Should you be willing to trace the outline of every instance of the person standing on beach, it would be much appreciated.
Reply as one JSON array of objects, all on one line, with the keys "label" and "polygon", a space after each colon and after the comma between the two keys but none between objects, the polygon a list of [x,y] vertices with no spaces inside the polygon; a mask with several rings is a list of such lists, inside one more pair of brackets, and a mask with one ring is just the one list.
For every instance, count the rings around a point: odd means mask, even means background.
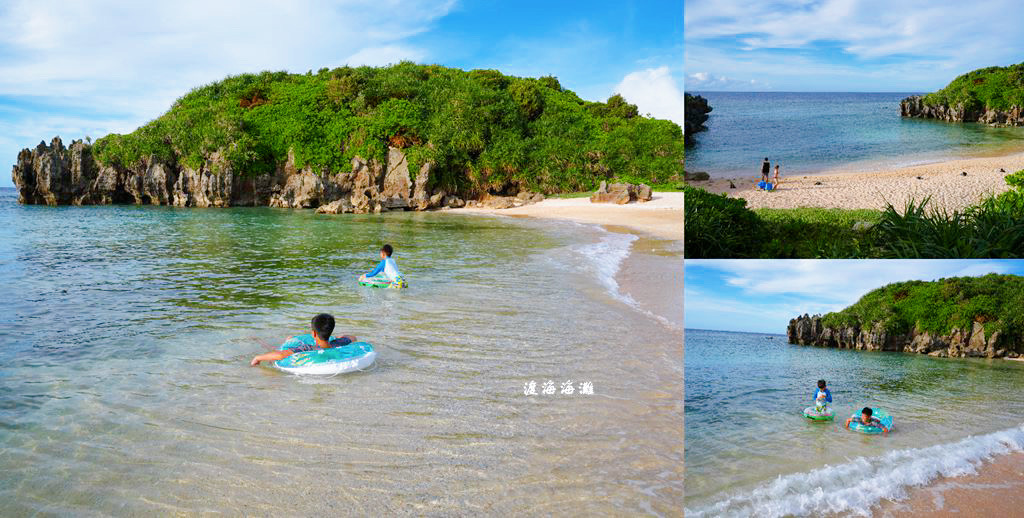
[{"label": "person standing on beach", "polygon": [[766,183],[769,179],[770,165],[769,159],[765,156],[761,169],[761,181]]},{"label": "person standing on beach", "polygon": [[780,165],[776,163],[775,167],[774,168],[774,173],[773,184],[776,188],[778,186],[779,182]]}]

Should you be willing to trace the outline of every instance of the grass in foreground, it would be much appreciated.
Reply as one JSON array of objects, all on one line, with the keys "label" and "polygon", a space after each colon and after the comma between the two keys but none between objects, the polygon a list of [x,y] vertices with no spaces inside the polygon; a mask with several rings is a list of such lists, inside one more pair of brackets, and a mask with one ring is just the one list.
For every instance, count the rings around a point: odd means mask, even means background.
[{"label": "grass in foreground", "polygon": [[936,210],[929,207],[927,199],[910,203],[901,209],[889,205],[884,211],[803,208],[799,209],[747,209],[745,200],[710,193],[702,189],[686,187],[685,240],[686,258],[1024,258],[1024,170],[1005,178],[1012,189],[961,211]]}]

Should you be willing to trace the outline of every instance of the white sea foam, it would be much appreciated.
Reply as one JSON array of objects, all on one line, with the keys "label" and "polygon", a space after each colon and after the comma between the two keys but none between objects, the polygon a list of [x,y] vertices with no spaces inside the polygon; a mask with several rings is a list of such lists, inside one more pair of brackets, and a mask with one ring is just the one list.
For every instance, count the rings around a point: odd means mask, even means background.
[{"label": "white sea foam", "polygon": [[886,499],[898,500],[906,497],[907,488],[925,485],[940,477],[954,477],[975,473],[980,464],[995,456],[1024,451],[1024,425],[985,435],[968,437],[957,442],[916,449],[895,450],[874,458],[861,457],[840,465],[823,467],[809,472],[781,476],[748,492],[737,494],[708,506],[684,510],[687,517],[723,516],[728,517],[747,517],[818,516],[833,513],[851,514],[857,516],[869,516],[871,507]]},{"label": "white sea foam", "polygon": [[623,262],[629,255],[634,242],[639,238],[635,235],[626,233],[616,233],[608,231],[596,225],[575,224],[582,226],[589,226],[600,229],[602,234],[598,242],[574,246],[573,250],[582,256],[584,260],[580,265],[585,272],[594,275],[610,296],[651,318],[671,329],[679,329],[676,325],[666,318],[644,308],[630,295],[622,292],[616,278]]}]

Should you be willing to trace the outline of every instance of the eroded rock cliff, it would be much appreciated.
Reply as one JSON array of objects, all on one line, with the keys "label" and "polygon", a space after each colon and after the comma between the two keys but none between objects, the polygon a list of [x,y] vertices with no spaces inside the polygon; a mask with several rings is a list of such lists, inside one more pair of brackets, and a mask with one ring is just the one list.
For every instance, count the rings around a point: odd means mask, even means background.
[{"label": "eroded rock cliff", "polygon": [[974,357],[997,358],[1006,357],[1015,358],[1024,353],[1024,344],[1009,342],[997,331],[986,333],[983,323],[973,322],[970,329],[952,329],[946,334],[935,334],[915,328],[906,333],[891,333],[879,322],[866,327],[856,325],[837,327],[824,326],[821,315],[810,316],[805,314],[790,320],[787,330],[787,336],[790,344],[878,351],[893,351],[924,354],[941,357]]},{"label": "eroded rock cliff", "polygon": [[1018,106],[1014,106],[1006,110],[999,110],[987,109],[980,103],[961,103],[954,106],[944,105],[931,105],[925,103],[923,96],[912,96],[902,100],[900,104],[901,115],[905,117],[928,118],[941,120],[949,122],[977,122],[994,125],[1015,126],[1024,126],[1024,109]]},{"label": "eroded rock cliff", "polygon": [[465,201],[440,189],[429,187],[433,165],[425,162],[413,176],[406,156],[396,147],[389,148],[386,163],[354,158],[348,172],[317,172],[308,167],[296,168],[293,155],[271,175],[245,176],[233,171],[229,163],[216,153],[210,156],[200,168],[194,169],[173,162],[165,163],[151,158],[129,168],[102,165],[93,158],[90,145],[78,139],[66,148],[60,138],[56,136],[49,145],[42,141],[35,149],[24,149],[19,154],[11,175],[21,203],[53,205],[146,204],[188,207],[265,206],[291,208],[319,208],[322,213],[363,213],[393,210],[424,210],[465,205]]}]

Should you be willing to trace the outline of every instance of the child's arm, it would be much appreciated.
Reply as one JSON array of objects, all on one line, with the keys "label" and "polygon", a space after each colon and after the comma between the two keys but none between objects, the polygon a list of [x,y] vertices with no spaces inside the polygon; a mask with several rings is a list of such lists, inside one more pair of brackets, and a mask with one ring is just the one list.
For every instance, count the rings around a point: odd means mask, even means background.
[{"label": "child's arm", "polygon": [[384,260],[381,260],[373,270],[365,275],[366,279],[372,277],[378,274],[383,271],[386,263]]},{"label": "child's arm", "polygon": [[278,361],[294,354],[292,350],[279,350],[262,354],[257,356],[252,359],[250,365],[255,366],[264,361]]},{"label": "child's arm", "polygon": [[832,397],[830,391],[826,389],[825,393],[826,395],[826,401],[829,403],[833,402],[832,401]]}]

